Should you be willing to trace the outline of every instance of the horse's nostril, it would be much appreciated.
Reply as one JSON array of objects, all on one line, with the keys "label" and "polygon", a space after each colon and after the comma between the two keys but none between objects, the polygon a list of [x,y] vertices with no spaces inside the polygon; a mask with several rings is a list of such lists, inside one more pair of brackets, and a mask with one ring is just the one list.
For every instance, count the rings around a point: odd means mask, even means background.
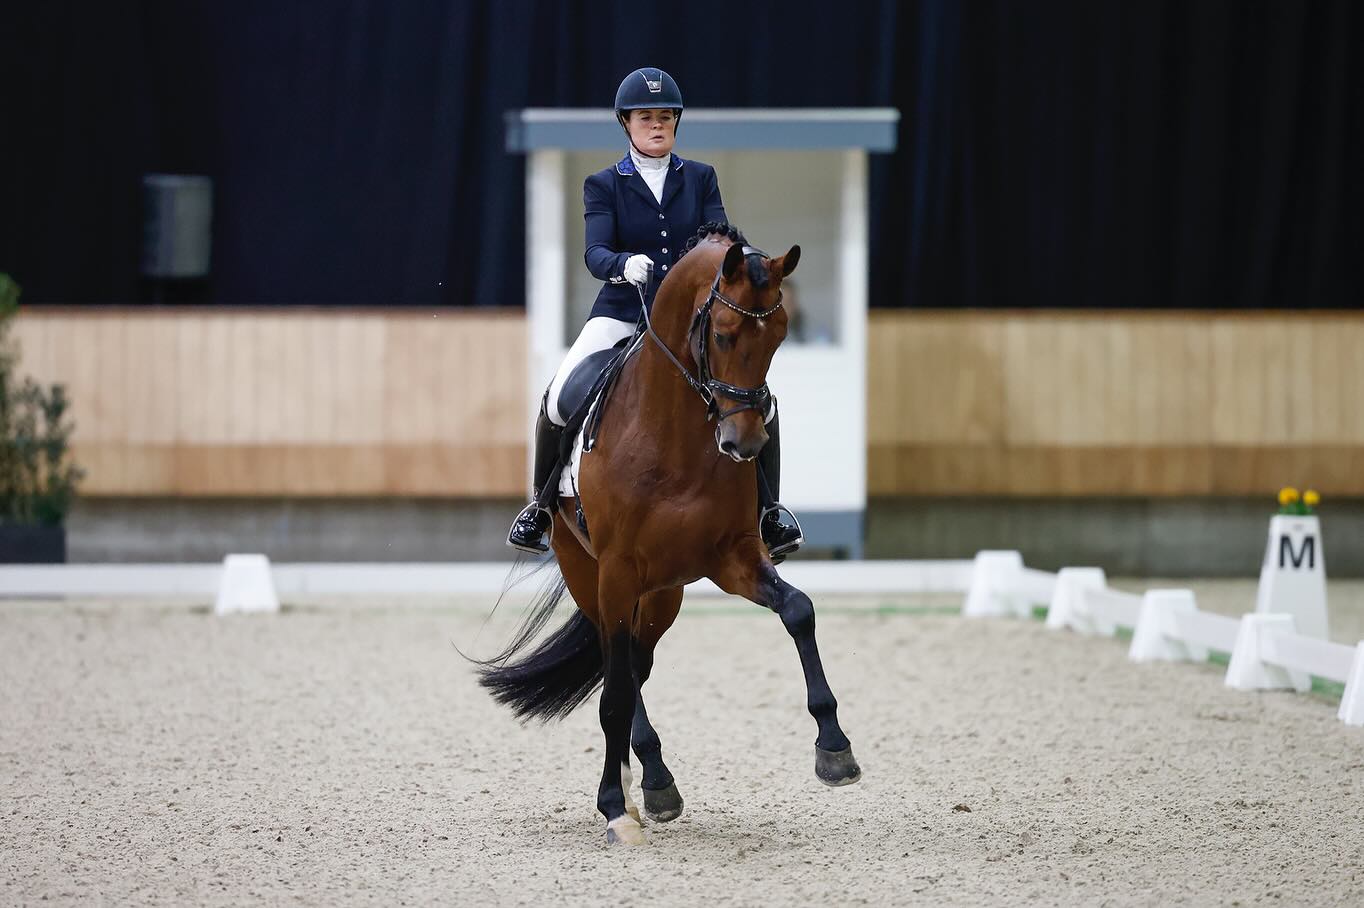
[{"label": "horse's nostril", "polygon": [[724,440],[719,445],[721,452],[730,456],[734,456],[737,452],[737,445],[733,442],[728,440]]}]

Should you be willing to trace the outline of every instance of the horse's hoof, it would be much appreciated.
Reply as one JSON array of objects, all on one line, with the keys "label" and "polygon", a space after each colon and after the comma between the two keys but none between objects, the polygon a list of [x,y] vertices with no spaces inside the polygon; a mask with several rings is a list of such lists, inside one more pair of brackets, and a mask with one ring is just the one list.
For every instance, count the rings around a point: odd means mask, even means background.
[{"label": "horse's hoof", "polygon": [[647,844],[639,822],[627,814],[623,815],[608,823],[606,837],[608,845],[643,845]]},{"label": "horse's hoof", "polygon": [[853,754],[850,746],[842,751],[825,751],[817,746],[815,772],[821,782],[832,787],[844,786],[856,783],[861,777],[861,770]]},{"label": "horse's hoof", "polygon": [[657,790],[643,789],[645,815],[655,822],[668,822],[680,816],[683,811],[683,800],[678,791],[675,784],[671,784],[665,788]]}]

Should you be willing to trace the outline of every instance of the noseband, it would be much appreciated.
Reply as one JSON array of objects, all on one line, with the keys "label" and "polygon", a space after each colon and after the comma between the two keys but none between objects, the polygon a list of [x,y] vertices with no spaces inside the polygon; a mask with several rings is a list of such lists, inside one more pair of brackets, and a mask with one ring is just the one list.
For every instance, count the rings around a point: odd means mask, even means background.
[{"label": "noseband", "polygon": [[[693,375],[675,356],[653,329],[641,288],[640,297],[648,333],[681,373],[691,387],[706,402],[708,420],[715,418],[721,421],[749,409],[766,412],[771,396],[767,382],[756,388],[742,388],[722,381],[714,377],[710,370],[708,349],[712,307],[717,301],[743,317],[765,318],[783,307],[780,300],[768,310],[756,311],[745,309],[720,291],[720,282],[724,265],[718,270],[705,303],[695,312],[687,334],[687,340],[697,362],[697,376]],[[755,254],[767,257],[765,253],[755,247],[745,246],[743,250],[744,256]],[[718,401],[721,397],[737,402],[737,406],[722,410]]]}]

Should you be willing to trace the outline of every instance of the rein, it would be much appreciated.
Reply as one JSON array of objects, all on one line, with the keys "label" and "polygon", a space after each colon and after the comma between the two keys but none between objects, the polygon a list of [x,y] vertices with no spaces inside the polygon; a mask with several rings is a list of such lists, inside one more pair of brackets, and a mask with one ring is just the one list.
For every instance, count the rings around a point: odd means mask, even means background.
[{"label": "rein", "polygon": [[[675,366],[689,385],[705,402],[707,409],[707,420],[714,418],[721,421],[749,409],[765,412],[772,397],[767,382],[756,388],[745,388],[729,384],[714,377],[710,370],[708,349],[711,309],[717,301],[743,317],[764,318],[783,307],[780,300],[767,310],[757,311],[745,309],[719,291],[723,264],[716,275],[705,303],[695,312],[687,334],[689,347],[693,342],[693,337],[699,335],[696,377],[684,366],[654,330],[651,322],[643,288],[637,286],[647,333]],[[718,402],[719,396],[737,402],[738,406],[722,410]],[[744,254],[767,255],[754,247],[744,246]]]}]

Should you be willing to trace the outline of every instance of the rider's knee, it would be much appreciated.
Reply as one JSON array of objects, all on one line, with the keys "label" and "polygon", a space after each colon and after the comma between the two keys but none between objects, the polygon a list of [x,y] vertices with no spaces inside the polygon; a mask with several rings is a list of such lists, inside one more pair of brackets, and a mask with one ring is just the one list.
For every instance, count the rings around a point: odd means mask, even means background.
[{"label": "rider's knee", "polygon": [[543,401],[545,414],[551,423],[561,428],[567,424],[560,411],[559,406],[559,391],[563,387],[557,376],[547,389]]}]

